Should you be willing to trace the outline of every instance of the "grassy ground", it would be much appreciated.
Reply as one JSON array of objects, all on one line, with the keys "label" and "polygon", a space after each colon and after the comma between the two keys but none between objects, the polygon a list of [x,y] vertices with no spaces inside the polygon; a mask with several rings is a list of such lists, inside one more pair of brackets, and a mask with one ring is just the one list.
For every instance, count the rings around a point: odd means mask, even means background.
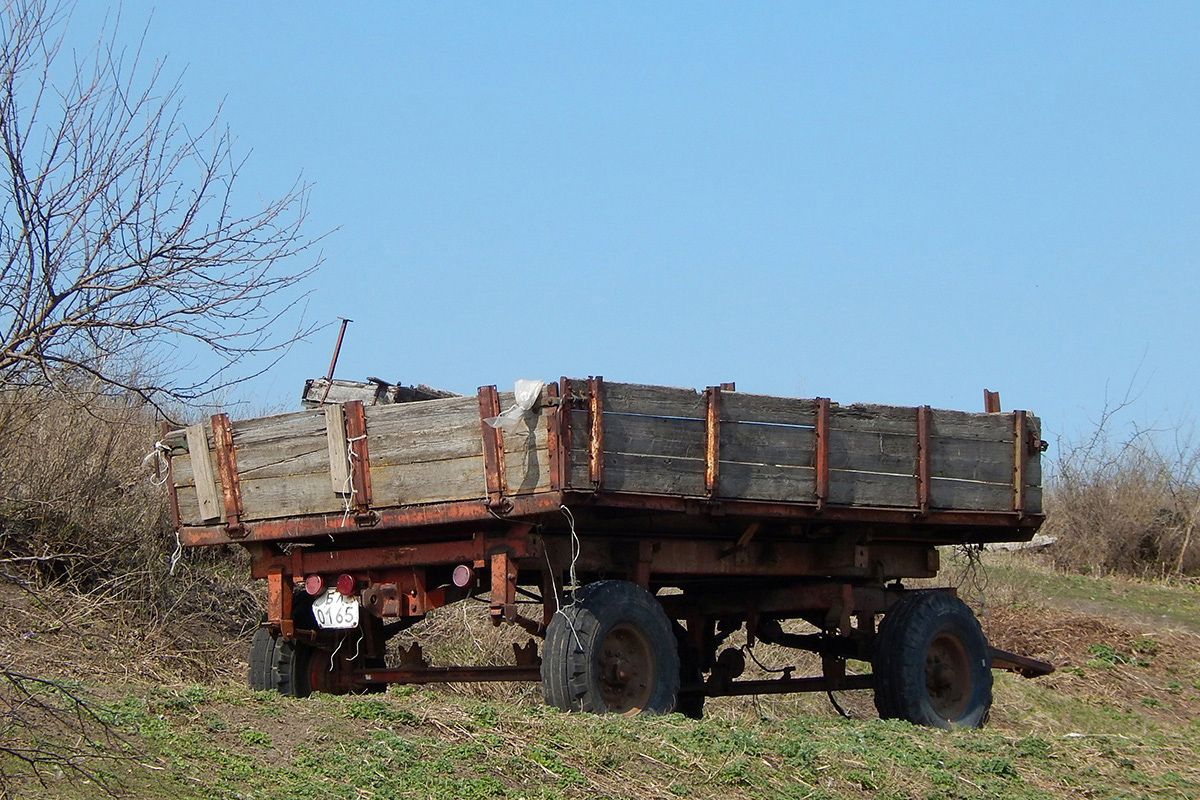
[{"label": "grassy ground", "polygon": [[[130,660],[100,629],[86,635],[90,656],[73,662],[62,653],[66,634],[45,614],[31,615],[17,628],[6,629],[0,657],[50,677],[71,676],[94,697],[101,721],[81,719],[75,732],[91,731],[90,783],[52,768],[43,772],[44,787],[20,764],[4,762],[11,797],[104,797],[105,788],[138,797],[217,798],[319,797],[440,798],[1041,798],[1200,797],[1200,592],[1193,586],[1064,577],[1030,559],[998,554],[986,557],[982,573],[948,563],[948,578],[964,569],[963,597],[978,604],[990,638],[999,646],[1054,661],[1060,669],[1036,682],[998,673],[992,721],[983,731],[942,732],[876,719],[868,693],[840,694],[854,719],[837,717],[823,696],[711,700],[706,718],[698,722],[675,715],[650,720],[562,714],[541,705],[535,688],[514,688],[501,695],[394,687],[383,695],[294,700],[241,687],[241,646],[216,649],[229,635],[200,635],[204,620],[194,621],[187,636],[193,655],[181,664]],[[147,649],[168,651],[169,629],[149,634]],[[41,699],[68,708],[69,699],[47,689]],[[94,621],[74,620],[75,629],[87,632]],[[790,657],[766,652],[763,660]]]}]

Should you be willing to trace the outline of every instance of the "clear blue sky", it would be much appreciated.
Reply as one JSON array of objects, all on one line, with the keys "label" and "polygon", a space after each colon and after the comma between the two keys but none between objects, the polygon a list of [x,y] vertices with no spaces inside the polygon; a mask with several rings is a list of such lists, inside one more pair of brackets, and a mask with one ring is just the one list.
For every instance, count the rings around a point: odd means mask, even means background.
[{"label": "clear blue sky", "polygon": [[[732,380],[744,391],[982,410],[982,388],[1000,389],[1005,408],[1030,408],[1043,416],[1050,437],[1080,429],[1136,378],[1138,419],[1145,424],[1191,417],[1198,411],[1200,259],[1200,3],[786,3],[176,3],[123,0],[123,32],[132,41],[149,18],[145,53],[167,56],[168,72],[181,70],[187,113],[201,120],[218,106],[248,160],[242,187],[271,197],[300,175],[312,185],[308,233],[330,232],[307,314],[316,320],[352,317],[337,376],[425,383],[462,392],[523,377],[583,376],[697,387]],[[304,378],[325,373],[337,328],[330,327],[251,386],[255,404],[294,407]],[[84,1],[74,25],[86,30],[105,4]]]}]

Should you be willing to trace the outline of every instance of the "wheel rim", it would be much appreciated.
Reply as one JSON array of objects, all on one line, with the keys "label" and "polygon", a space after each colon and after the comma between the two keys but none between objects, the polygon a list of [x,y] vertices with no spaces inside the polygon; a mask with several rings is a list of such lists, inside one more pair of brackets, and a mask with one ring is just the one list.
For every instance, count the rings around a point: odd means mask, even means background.
[{"label": "wheel rim", "polygon": [[614,713],[633,714],[644,708],[650,699],[653,685],[654,662],[649,641],[639,629],[629,624],[620,624],[613,627],[605,637],[599,650],[599,661],[600,693],[609,711]]},{"label": "wheel rim", "polygon": [[972,690],[971,664],[965,646],[959,638],[949,633],[941,633],[934,638],[926,651],[926,688],[931,705],[937,714],[948,721],[956,720],[964,713],[968,705]]}]

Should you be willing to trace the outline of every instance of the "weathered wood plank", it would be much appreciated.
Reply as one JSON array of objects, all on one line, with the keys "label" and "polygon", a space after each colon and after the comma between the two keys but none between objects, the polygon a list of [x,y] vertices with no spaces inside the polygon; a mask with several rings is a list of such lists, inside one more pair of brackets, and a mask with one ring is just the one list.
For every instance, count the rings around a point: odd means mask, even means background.
[{"label": "weathered wood plank", "polygon": [[604,449],[606,453],[626,453],[678,458],[704,458],[704,420],[669,418],[604,413]]},{"label": "weathered wood plank", "polygon": [[815,401],[810,399],[789,398],[764,395],[749,394],[741,392],[723,392],[721,404],[721,422],[764,423],[812,427],[815,423]]},{"label": "weathered wood plank", "polygon": [[605,457],[603,486],[605,490],[655,494],[678,494],[688,496],[704,496],[704,463],[702,459],[662,458],[641,455],[609,453],[605,452]]},{"label": "weathered wood plank", "polygon": [[1013,511],[1013,488],[1011,484],[987,483],[936,478],[931,482],[931,507],[938,509],[951,509],[985,511]]},{"label": "weathered wood plank", "polygon": [[195,483],[194,474],[191,463],[191,455],[186,450],[179,454],[172,454],[171,459],[171,472],[174,485],[179,488],[190,486],[194,488]]},{"label": "weathered wood plank", "polygon": [[469,397],[404,404],[376,406],[365,409],[371,463],[372,469],[385,467],[482,456],[482,442],[477,398]]},{"label": "weathered wood plank", "polygon": [[518,454],[531,450],[546,450],[547,444],[548,415],[544,410],[526,418],[524,424],[518,427],[515,431],[503,433],[504,450],[506,454]]},{"label": "weathered wood plank", "polygon": [[720,427],[720,453],[722,462],[808,467],[812,467],[814,460],[814,432],[813,428],[751,423],[723,422]]},{"label": "weathered wood plank", "polygon": [[879,474],[831,469],[828,502],[832,505],[846,505],[892,507],[917,507],[917,490],[915,477],[900,475]]},{"label": "weathered wood plank", "polygon": [[200,519],[205,521],[219,518],[223,505],[220,498],[216,478],[216,468],[214,456],[210,454],[206,426],[202,424],[195,424],[186,429],[190,458],[190,464],[197,494],[197,510]]},{"label": "weathered wood plank", "polygon": [[461,500],[483,499],[487,496],[483,455],[475,457],[382,467],[371,467],[372,489],[375,507],[384,507]]},{"label": "weathered wood plank", "polygon": [[349,455],[349,447],[346,436],[344,406],[335,404],[324,406],[329,471],[331,480],[331,487],[334,492],[340,494],[349,493],[351,486]]},{"label": "weathered wood plank", "polygon": [[604,408],[605,412],[697,419],[703,419],[705,415],[705,402],[703,394],[691,389],[608,382],[604,381]]},{"label": "weathered wood plank", "polygon": [[830,431],[847,430],[861,432],[884,433],[916,435],[916,408],[866,404],[856,404],[847,406],[832,405],[830,409]]},{"label": "weathered wood plank", "polygon": [[200,515],[197,495],[194,486],[176,488],[180,518],[184,525],[202,525],[207,523]]},{"label": "weathered wood plank", "polygon": [[1000,483],[1011,482],[1013,470],[1013,448],[1011,437],[1008,442],[964,439],[950,439],[935,435],[931,440],[931,467],[933,477]]},{"label": "weathered wood plank", "polygon": [[931,436],[937,438],[973,440],[971,441],[1011,442],[1013,437],[1013,415],[1009,413],[991,414],[933,409],[931,413]]},{"label": "weathered wood plank", "polygon": [[550,490],[550,473],[548,451],[544,449],[527,449],[522,451],[514,451],[510,456],[506,456],[505,465],[507,494],[524,494]]},{"label": "weathered wood plank", "polygon": [[324,435],[324,414],[319,410],[308,410],[245,420],[237,420],[232,423],[235,446],[240,448],[299,437]]},{"label": "weathered wood plank", "polygon": [[[916,436],[843,427],[832,429],[829,439],[829,461],[831,470],[889,473],[911,476],[916,475]],[[915,428],[915,409],[912,416]]]},{"label": "weathered wood plank", "polygon": [[812,467],[772,465],[721,461],[719,469],[718,498],[808,503],[815,502],[815,471]]},{"label": "weathered wood plank", "polygon": [[236,450],[239,476],[258,479],[277,478],[316,473],[329,474],[329,449],[327,437],[323,433],[318,436],[312,435],[259,444],[255,446],[241,447]]},{"label": "weathered wood plank", "polygon": [[289,476],[285,478],[249,479],[240,481],[243,514],[241,519],[246,522],[258,520],[311,514],[339,512],[345,508],[343,499],[331,491],[329,476],[327,472]]}]

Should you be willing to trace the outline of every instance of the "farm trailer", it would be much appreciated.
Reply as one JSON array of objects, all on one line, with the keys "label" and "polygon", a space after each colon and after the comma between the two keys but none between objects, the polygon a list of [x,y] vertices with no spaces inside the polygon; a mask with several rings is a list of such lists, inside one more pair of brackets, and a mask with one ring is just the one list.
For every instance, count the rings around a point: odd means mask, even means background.
[{"label": "farm trailer", "polygon": [[[374,405],[375,398],[328,403],[304,411],[231,422],[227,415],[163,435],[170,454],[170,497],[180,540],[186,546],[240,545],[250,553],[252,575],[267,582],[267,616],[250,643],[250,686],[298,695],[363,691],[387,685],[490,681],[540,681],[546,702],[561,709],[622,713],[701,712],[705,697],[871,688],[880,716],[945,727],[979,726],[991,707],[992,667],[1037,676],[1052,666],[989,647],[977,619],[951,588],[913,591],[902,580],[937,576],[940,545],[1030,540],[1042,520],[1039,420],[1025,411],[974,413],[744,394],[728,383],[702,391],[590,379],[536,385],[505,427],[494,420],[517,396],[485,385],[477,394]],[[518,625],[531,636],[510,664],[430,666],[417,642],[388,659],[387,641],[440,607],[474,597],[494,625]],[[727,646],[739,630],[749,646],[762,642],[819,653],[820,675],[743,680],[745,648]],[[872,675],[847,673],[847,658],[871,662]],[[310,402],[330,393],[305,391]]]}]

